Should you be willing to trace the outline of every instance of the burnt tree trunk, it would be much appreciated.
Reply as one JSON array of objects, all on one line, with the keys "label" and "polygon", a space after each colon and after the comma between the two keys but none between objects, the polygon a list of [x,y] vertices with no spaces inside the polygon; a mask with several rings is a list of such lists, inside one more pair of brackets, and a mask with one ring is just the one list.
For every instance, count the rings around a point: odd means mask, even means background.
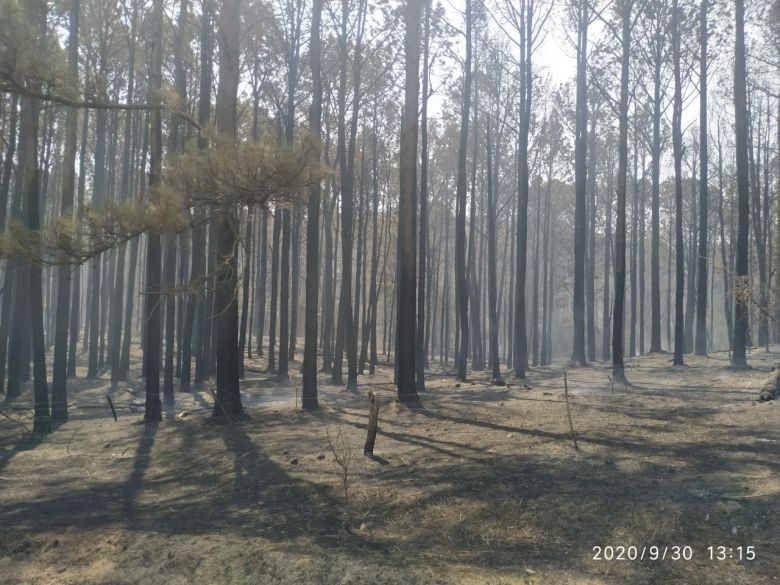
[{"label": "burnt tree trunk", "polygon": [[[145,422],[156,422],[162,420],[162,407],[160,399],[160,351],[161,341],[160,300],[161,256],[160,234],[150,230],[147,239],[145,319],[146,323],[146,343],[144,347],[144,374],[146,378],[146,389]],[[162,83],[163,0],[154,0],[152,22],[155,26],[153,39],[148,98],[151,104],[159,106]],[[158,108],[151,110],[150,163],[150,171],[149,175],[150,197],[159,197],[159,193],[155,193],[155,189],[161,180],[162,136],[162,111]]]},{"label": "burnt tree trunk", "polygon": [[749,224],[749,178],[747,113],[745,36],[744,29],[744,0],[735,0],[736,41],[735,49],[734,98],[735,116],[738,208],[738,230],[736,252],[736,271],[735,294],[736,300],[732,364],[737,367],[747,367],[746,348],[748,333],[748,307],[747,290],[749,286],[748,264],[749,246],[748,240]]},{"label": "burnt tree trunk", "polygon": [[419,401],[416,378],[417,368],[415,364],[417,351],[416,344],[411,340],[416,340],[416,276],[415,272],[416,250],[416,181],[418,122],[420,22],[422,0],[409,0],[404,11],[405,31],[405,90],[404,113],[401,130],[399,219],[398,224],[398,309],[397,336],[405,342],[398,344],[398,375],[397,388],[399,401],[408,404],[413,404]]},{"label": "burnt tree trunk", "polygon": [[707,265],[708,249],[708,216],[709,212],[708,201],[708,166],[709,162],[708,151],[707,73],[708,57],[708,22],[707,13],[709,0],[702,0],[700,10],[700,78],[699,82],[700,98],[700,136],[699,140],[700,152],[700,177],[699,186],[700,190],[698,251],[697,288],[695,351],[696,355],[707,355],[707,329],[706,324],[707,300],[707,283],[708,269]]},{"label": "burnt tree trunk", "polygon": [[[215,211],[214,225],[216,234],[216,264],[214,310],[216,325],[216,398],[212,416],[236,417],[243,415],[239,384],[238,343],[237,265],[236,248],[238,210],[223,205]],[[224,0],[220,14],[219,41],[219,77],[215,115],[217,130],[219,137],[232,147],[236,139],[237,111],[237,94],[240,75],[240,57],[239,44],[241,17],[241,0]]]},{"label": "burnt tree trunk", "polygon": [[[52,387],[52,421],[57,423],[66,421],[68,417],[67,410],[67,352],[69,311],[71,291],[71,275],[73,268],[66,264],[57,268],[57,296]],[[63,178],[60,211],[62,217],[73,216],[75,183],[75,171],[78,131],[78,110],[71,108],[66,111],[65,134],[65,149],[63,155]],[[68,73],[71,83],[78,85],[78,44],[79,34],[80,0],[72,0],[69,17],[68,66]],[[129,156],[129,145],[125,144],[126,156]],[[0,222],[0,229],[4,227],[5,217]],[[1,214],[5,215],[5,200]],[[129,95],[132,90],[128,89]]]},{"label": "burnt tree trunk", "polygon": [[[317,386],[317,345],[319,266],[319,225],[321,184],[318,182],[310,188],[307,209],[306,291],[305,320],[305,332],[303,366],[302,407],[305,411],[318,409]],[[309,113],[309,121],[311,130],[317,138],[321,138],[322,110],[321,54],[320,28],[321,24],[322,0],[313,1],[309,57],[312,77],[312,102]]]},{"label": "burnt tree trunk", "polygon": [[619,124],[617,206],[617,217],[615,239],[615,289],[613,317],[612,358],[613,380],[625,380],[624,363],[624,319],[626,268],[626,207],[628,152],[628,101],[629,61],[631,22],[631,11],[633,0],[623,0],[621,17],[622,30],[621,87],[620,93]]},{"label": "burnt tree trunk", "polygon": [[460,332],[459,346],[457,350],[457,378],[465,382],[467,374],[469,343],[468,298],[468,286],[466,260],[466,216],[468,125],[470,114],[472,75],[471,65],[472,57],[472,0],[466,0],[466,52],[461,111],[456,196],[455,255],[455,266],[456,300]]},{"label": "burnt tree trunk", "polygon": [[575,138],[575,211],[574,256],[574,280],[573,311],[574,327],[572,361],[583,366],[587,365],[585,339],[585,254],[587,247],[587,170],[586,166],[587,146],[587,42],[589,11],[587,0],[581,0],[578,4],[577,59],[576,119]]},{"label": "burnt tree trunk", "polygon": [[673,121],[672,125],[675,175],[675,224],[676,260],[675,319],[675,339],[673,364],[678,365],[683,365],[683,354],[685,349],[684,312],[683,308],[684,300],[685,275],[684,270],[683,214],[682,159],[682,130],[681,126],[682,106],[681,47],[679,24],[680,16],[678,5],[678,0],[673,0],[672,29],[672,47],[674,67],[675,88],[673,102]]}]

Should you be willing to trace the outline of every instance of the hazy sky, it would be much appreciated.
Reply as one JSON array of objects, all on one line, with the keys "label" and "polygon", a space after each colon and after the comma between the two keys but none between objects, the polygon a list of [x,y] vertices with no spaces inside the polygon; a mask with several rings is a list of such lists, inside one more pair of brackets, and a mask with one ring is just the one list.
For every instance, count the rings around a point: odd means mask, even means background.
[{"label": "hazy sky", "polygon": [[[548,76],[553,85],[574,82],[576,75],[576,54],[570,38],[573,33],[566,9],[567,0],[537,0],[537,17],[547,2],[555,2],[545,25],[543,37],[533,56],[536,75]],[[730,64],[731,46],[716,47],[716,39],[711,39],[711,54],[719,57],[720,63],[710,65],[710,87],[713,94],[721,88],[730,88],[731,80]],[[497,3],[506,0],[489,0],[486,18],[493,38],[499,38],[515,31],[506,24],[504,17],[496,7]],[[683,130],[698,123],[698,93],[693,84],[688,84],[684,91]],[[462,32],[465,28],[464,19],[465,0],[441,0],[448,24]],[[609,31],[597,20],[589,26],[589,44],[592,48]],[[443,91],[432,97],[428,105],[434,117],[441,111],[445,98]],[[464,54],[465,37],[460,31],[452,40],[461,59]],[[438,72],[434,69],[432,87],[449,80],[442,80],[443,66]],[[519,51],[514,43],[508,43],[514,55]],[[672,110],[668,108],[666,112],[667,119],[671,121]],[[637,92],[637,100],[647,99],[641,92]],[[692,79],[697,82],[698,63]],[[490,65],[481,61],[480,69]],[[463,65],[451,64],[459,68]]]}]

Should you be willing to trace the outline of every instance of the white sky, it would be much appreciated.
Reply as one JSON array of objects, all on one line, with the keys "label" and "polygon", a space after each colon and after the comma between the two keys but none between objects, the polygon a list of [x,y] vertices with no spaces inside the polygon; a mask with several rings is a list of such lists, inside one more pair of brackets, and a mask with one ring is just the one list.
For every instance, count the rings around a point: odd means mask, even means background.
[{"label": "white sky", "polygon": [[[576,76],[576,63],[575,48],[570,41],[569,20],[566,10],[569,0],[537,0],[537,17],[542,10],[542,6],[554,2],[552,11],[545,25],[544,38],[533,55],[535,74],[548,76],[554,86],[574,81]],[[711,51],[714,57],[720,56],[720,63],[711,64],[710,83],[711,94],[722,88],[731,86],[730,56],[733,49],[731,45],[723,47],[712,46],[716,41],[711,39]],[[698,91],[690,83],[684,92],[685,104],[683,114],[683,128],[698,124]],[[462,31],[465,27],[463,14],[466,4],[465,0],[433,0],[434,2],[441,1],[448,23]],[[493,37],[498,38],[505,34],[494,21],[501,20],[504,32],[512,32],[512,27],[503,24],[501,12],[495,7],[507,0],[485,0],[488,7],[486,18]],[[591,47],[607,33],[605,26],[597,20],[589,26],[589,46]],[[435,95],[428,104],[432,112],[440,111],[445,99],[443,95]],[[462,58],[465,41],[460,33],[454,41],[455,49]],[[438,72],[434,69],[432,86],[436,87],[441,81],[440,77],[442,73],[441,68]],[[517,55],[517,48],[513,43],[509,43],[511,50]],[[671,107],[667,112],[667,117],[671,122]],[[698,63],[697,70],[693,77],[694,81],[698,75]],[[726,63],[730,65],[723,68]]]}]

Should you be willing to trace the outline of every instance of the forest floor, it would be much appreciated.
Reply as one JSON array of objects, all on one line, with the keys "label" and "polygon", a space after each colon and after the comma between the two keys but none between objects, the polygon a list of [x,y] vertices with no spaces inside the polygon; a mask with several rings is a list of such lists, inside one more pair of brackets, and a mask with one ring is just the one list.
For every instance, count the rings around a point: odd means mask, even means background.
[{"label": "forest floor", "polygon": [[[579,450],[575,450],[566,413],[562,365],[532,369],[524,385],[491,386],[486,373],[476,373],[470,382],[456,384],[452,376],[432,371],[421,410],[410,410],[395,404],[390,368],[362,378],[358,393],[346,393],[321,376],[321,411],[311,415],[296,409],[296,382],[284,386],[253,369],[242,387],[249,420],[230,424],[210,422],[211,393],[176,394],[177,405],[160,425],[142,424],[143,393],[138,382],[111,389],[105,381],[81,381],[72,394],[71,420],[40,441],[18,435],[20,426],[5,418],[0,423],[0,582],[5,585],[128,584],[203,585],[282,584],[362,585],[467,584],[780,584],[780,402],[755,402],[780,357],[776,347],[773,352],[753,351],[750,371],[732,370],[725,352],[702,358],[687,356],[688,366],[672,368],[668,354],[626,360],[631,387],[611,386],[606,364],[568,370],[571,412]],[[363,456],[369,390],[377,391],[381,404],[375,460]],[[594,560],[595,547],[635,547],[642,560]],[[710,560],[709,547],[725,546],[725,560]],[[345,495],[342,469],[334,455],[349,457]],[[676,547],[690,547],[691,560],[674,560]],[[119,415],[116,423],[104,398],[111,391]],[[24,410],[2,410],[24,424]]]}]

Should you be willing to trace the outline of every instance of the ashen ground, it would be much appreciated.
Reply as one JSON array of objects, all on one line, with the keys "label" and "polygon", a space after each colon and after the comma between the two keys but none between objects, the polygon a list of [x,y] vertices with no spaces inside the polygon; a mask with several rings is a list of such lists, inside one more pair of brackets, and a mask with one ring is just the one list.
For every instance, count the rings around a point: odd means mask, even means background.
[{"label": "ashen ground", "polygon": [[[767,584],[780,582],[780,403],[755,403],[780,354],[753,351],[748,372],[729,369],[727,354],[688,359],[690,366],[672,368],[667,354],[627,360],[632,387],[611,387],[605,364],[568,370],[571,408],[579,451],[574,448],[566,415],[562,366],[532,369],[524,385],[491,386],[485,374],[457,386],[451,375],[433,374],[420,411],[395,406],[389,368],[362,378],[358,394],[348,394],[322,380],[320,413],[308,414],[296,410],[296,383],[284,387],[251,370],[242,388],[250,420],[221,425],[209,421],[210,393],[176,394],[177,406],[160,425],[143,425],[139,383],[110,388],[102,381],[84,382],[73,394],[72,419],[42,441],[19,438],[19,427],[4,417],[0,428],[0,583],[46,585],[87,584],[366,584]],[[670,547],[665,559],[594,561],[593,546]],[[361,455],[367,418],[367,391],[374,389],[382,401],[375,461]],[[708,546],[755,547],[755,560],[709,560]],[[673,546],[691,546],[693,560],[672,560]],[[110,390],[120,417],[115,423],[104,399]],[[342,468],[334,457],[349,458],[345,497]],[[25,412],[4,407],[6,414],[24,423]]]}]

